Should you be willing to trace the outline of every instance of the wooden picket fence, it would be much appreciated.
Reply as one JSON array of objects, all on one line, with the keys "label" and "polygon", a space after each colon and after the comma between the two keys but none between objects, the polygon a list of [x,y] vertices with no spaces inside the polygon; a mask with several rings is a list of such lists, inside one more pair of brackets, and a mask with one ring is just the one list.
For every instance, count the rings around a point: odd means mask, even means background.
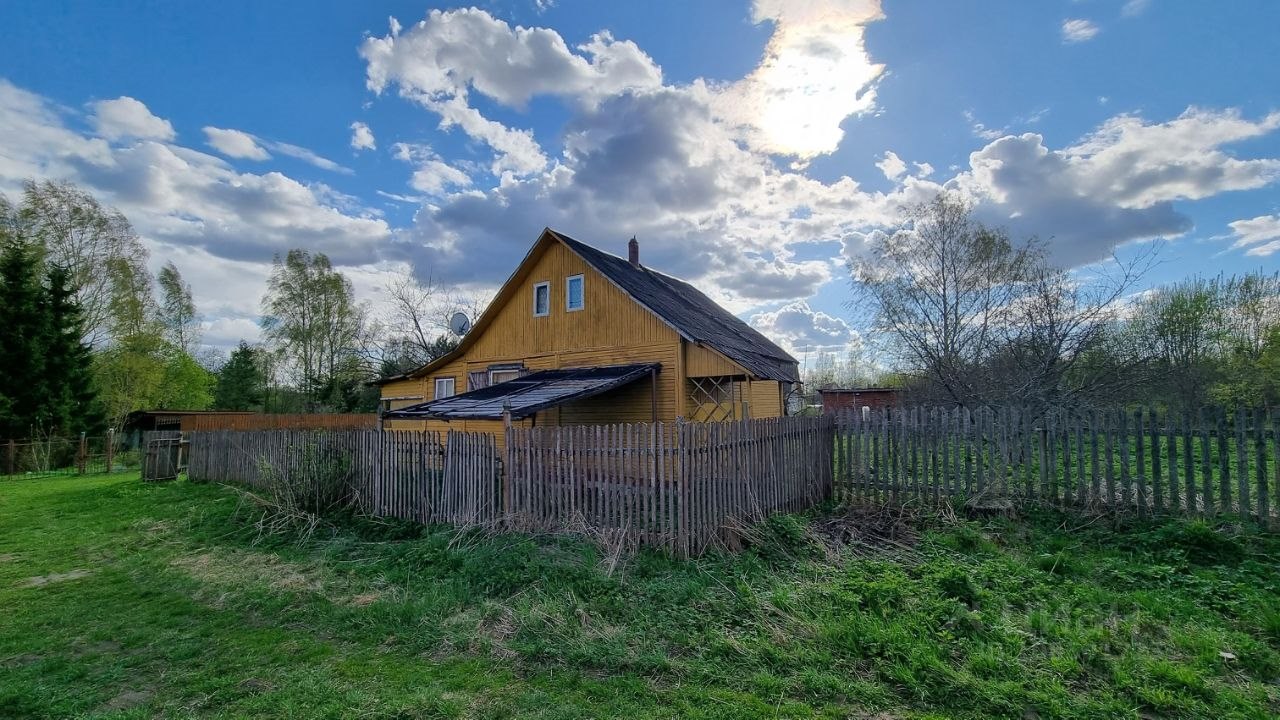
[{"label": "wooden picket fence", "polygon": [[189,475],[193,480],[243,483],[256,488],[337,478],[365,513],[424,522],[550,532],[583,531],[615,542],[663,547],[683,557],[738,544],[745,528],[776,512],[802,511],[832,497],[839,502],[942,503],[994,510],[1039,507],[1133,515],[1233,516],[1276,529],[1278,422],[1262,412],[1168,416],[1149,410],[1056,409],[1036,414],[1020,408],[893,408],[873,412],[724,422],[508,428],[503,451],[486,433],[349,430],[210,431],[189,433]]},{"label": "wooden picket fence", "polygon": [[260,490],[270,490],[273,483],[336,483],[344,486],[351,500],[365,513],[426,523],[446,523],[462,526],[486,525],[501,519],[499,461],[493,436],[485,433],[354,430],[338,431],[272,430],[268,431],[211,431],[190,433],[188,476],[194,481],[235,482]]},{"label": "wooden picket fence", "polygon": [[551,531],[583,529],[625,542],[664,547],[681,556],[696,555],[713,546],[737,544],[737,530],[777,512],[802,510],[825,499],[831,490],[834,419],[828,418],[777,418],[718,423],[664,423],[507,429],[506,508],[511,527]]},{"label": "wooden picket fence", "polygon": [[945,501],[987,508],[1032,507],[1073,508],[1146,517],[1151,515],[1234,516],[1270,527],[1276,526],[1277,457],[1280,453],[1276,419],[1261,411],[1240,410],[1231,414],[1209,408],[1194,415],[1158,413],[1148,408],[1133,410],[1055,408],[1043,413],[1008,407],[972,410],[952,408],[902,408],[836,415],[834,495],[839,499]]}]

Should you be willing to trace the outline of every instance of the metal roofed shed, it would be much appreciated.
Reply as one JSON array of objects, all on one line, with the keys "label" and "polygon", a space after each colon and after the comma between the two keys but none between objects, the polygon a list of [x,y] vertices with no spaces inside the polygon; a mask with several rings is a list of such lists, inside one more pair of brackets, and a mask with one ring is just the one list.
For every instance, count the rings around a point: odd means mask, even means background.
[{"label": "metal roofed shed", "polygon": [[546,409],[595,396],[651,375],[660,369],[660,364],[651,363],[596,367],[554,369],[540,371],[473,391],[402,408],[384,413],[384,419],[471,419],[502,420],[504,410],[509,409],[511,419],[523,419]]}]

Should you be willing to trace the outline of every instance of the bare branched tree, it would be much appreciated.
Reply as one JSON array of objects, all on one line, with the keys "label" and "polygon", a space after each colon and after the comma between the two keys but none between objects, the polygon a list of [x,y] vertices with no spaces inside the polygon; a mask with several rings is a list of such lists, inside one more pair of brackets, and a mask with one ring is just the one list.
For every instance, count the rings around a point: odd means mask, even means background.
[{"label": "bare branched tree", "polygon": [[872,244],[865,255],[850,264],[855,292],[853,304],[872,316],[876,332],[890,339],[900,365],[918,375],[915,389],[919,400],[971,406],[1008,403],[1040,407],[1096,395],[1106,384],[1119,381],[1112,366],[1105,372],[1088,364],[1091,354],[1113,329],[1124,300],[1150,265],[1151,253],[1140,253],[1134,261],[1118,261],[1088,277],[1052,265],[1044,244],[1034,238],[1015,243],[1002,231],[986,227],[973,218],[971,205],[946,193],[911,210],[902,229]]},{"label": "bare branched tree", "polygon": [[865,255],[850,264],[856,294],[853,301],[874,318],[875,330],[894,339],[902,366],[914,368],[927,380],[930,399],[967,405],[980,402],[990,388],[981,370],[1000,344],[1040,251],[1035,245],[1014,246],[1003,233],[984,227],[973,219],[970,205],[952,195],[941,194],[932,201],[913,208],[903,229],[874,243]]}]

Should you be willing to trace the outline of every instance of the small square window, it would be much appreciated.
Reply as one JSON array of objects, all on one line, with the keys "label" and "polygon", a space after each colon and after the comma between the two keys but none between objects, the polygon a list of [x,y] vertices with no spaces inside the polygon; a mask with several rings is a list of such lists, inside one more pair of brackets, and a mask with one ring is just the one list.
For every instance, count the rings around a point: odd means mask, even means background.
[{"label": "small square window", "polygon": [[434,399],[441,399],[453,396],[455,393],[455,381],[453,377],[435,378],[435,386]]},{"label": "small square window", "polygon": [[572,311],[581,310],[584,306],[584,277],[582,274],[568,277],[566,281],[566,311]]},{"label": "small square window", "polygon": [[534,285],[533,311],[534,317],[541,317],[549,315],[550,299],[550,284],[547,282],[541,282]]}]

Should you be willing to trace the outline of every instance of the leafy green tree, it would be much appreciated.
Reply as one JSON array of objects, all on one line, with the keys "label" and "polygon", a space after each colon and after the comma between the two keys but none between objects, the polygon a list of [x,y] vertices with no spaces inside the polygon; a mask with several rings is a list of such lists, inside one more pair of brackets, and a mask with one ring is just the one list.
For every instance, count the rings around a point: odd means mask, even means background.
[{"label": "leafy green tree", "polygon": [[204,410],[210,408],[214,398],[213,392],[216,384],[216,376],[203,367],[189,354],[176,347],[168,346],[164,354],[162,380],[159,392],[153,404],[159,409]]},{"label": "leafy green tree", "polygon": [[157,281],[161,291],[161,301],[159,307],[159,316],[168,341],[189,355],[199,341],[199,321],[190,284],[185,282],[176,266],[171,262],[167,262],[158,273]]},{"label": "leafy green tree", "polygon": [[128,220],[119,211],[103,205],[89,193],[69,183],[47,181],[38,183],[28,181],[14,216],[26,235],[41,249],[44,262],[66,269],[84,317],[85,339],[95,348],[120,337],[119,329],[136,329],[147,308],[150,297],[150,279],[146,268],[147,252]]},{"label": "leafy green tree", "polygon": [[259,410],[263,407],[266,382],[259,351],[242,340],[219,371],[214,394],[214,408],[222,410]]},{"label": "leafy green tree", "polygon": [[268,342],[286,361],[282,368],[307,396],[312,410],[322,407],[339,408],[346,405],[343,389],[367,376],[361,351],[365,337],[364,308],[356,303],[350,281],[334,268],[326,256],[296,249],[288,252],[285,258],[276,258],[263,302],[263,325]]}]

